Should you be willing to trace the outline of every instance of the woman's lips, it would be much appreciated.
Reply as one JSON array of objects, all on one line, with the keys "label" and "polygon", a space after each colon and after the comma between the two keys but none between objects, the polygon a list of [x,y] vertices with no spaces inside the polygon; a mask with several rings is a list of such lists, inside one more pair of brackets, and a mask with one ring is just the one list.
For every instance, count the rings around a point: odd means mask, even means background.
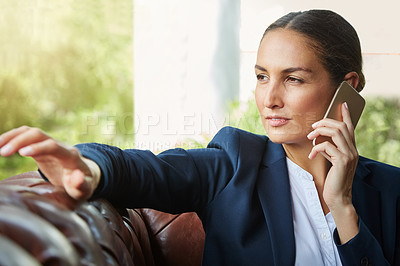
[{"label": "woman's lips", "polygon": [[282,126],[288,123],[290,119],[283,117],[273,116],[269,116],[265,118],[267,119],[269,125],[273,127],[277,127]]}]

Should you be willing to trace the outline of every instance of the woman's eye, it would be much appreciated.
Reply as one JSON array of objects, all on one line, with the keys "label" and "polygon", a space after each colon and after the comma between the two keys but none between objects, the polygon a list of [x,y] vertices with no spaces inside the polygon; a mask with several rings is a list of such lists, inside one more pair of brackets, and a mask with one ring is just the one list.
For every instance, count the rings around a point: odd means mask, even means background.
[{"label": "woman's eye", "polygon": [[305,82],[301,79],[294,77],[290,76],[287,78],[287,82],[288,81],[292,83],[303,83]]},{"label": "woman's eye", "polygon": [[256,76],[258,81],[262,81],[263,82],[268,81],[269,77],[268,79],[268,76],[261,74],[259,74]]}]

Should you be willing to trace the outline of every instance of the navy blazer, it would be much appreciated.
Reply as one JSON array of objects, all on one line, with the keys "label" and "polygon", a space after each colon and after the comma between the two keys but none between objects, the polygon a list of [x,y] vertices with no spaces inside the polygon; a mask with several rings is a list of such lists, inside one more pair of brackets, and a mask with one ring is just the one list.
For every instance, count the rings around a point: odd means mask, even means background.
[{"label": "navy blazer", "polygon": [[[202,221],[206,236],[203,258],[203,265],[295,265],[295,246],[290,188],[286,162],[286,155],[281,145],[273,143],[265,136],[257,135],[227,126],[219,132],[205,149],[184,150],[180,149],[169,150],[157,155],[148,151],[136,150],[121,150],[115,147],[93,143],[77,145],[82,155],[93,160],[99,165],[102,172],[101,182],[95,193],[95,197],[105,197],[115,204],[132,208],[146,207],[173,213],[195,211]],[[400,169],[364,158],[360,156],[353,184],[352,199],[359,218],[360,231],[353,239],[343,245],[338,244],[338,251],[343,265],[400,265],[400,206],[399,202],[400,180]],[[338,242],[337,230],[333,235],[337,244]]]}]

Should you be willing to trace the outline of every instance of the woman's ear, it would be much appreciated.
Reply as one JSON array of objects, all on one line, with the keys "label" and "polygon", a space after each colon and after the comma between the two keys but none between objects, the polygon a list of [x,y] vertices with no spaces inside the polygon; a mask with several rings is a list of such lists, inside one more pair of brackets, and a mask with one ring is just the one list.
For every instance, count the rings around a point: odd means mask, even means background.
[{"label": "woman's ear", "polygon": [[346,81],[351,85],[352,85],[353,88],[357,88],[359,81],[359,75],[355,72],[350,72],[346,74],[344,78],[344,81]]}]

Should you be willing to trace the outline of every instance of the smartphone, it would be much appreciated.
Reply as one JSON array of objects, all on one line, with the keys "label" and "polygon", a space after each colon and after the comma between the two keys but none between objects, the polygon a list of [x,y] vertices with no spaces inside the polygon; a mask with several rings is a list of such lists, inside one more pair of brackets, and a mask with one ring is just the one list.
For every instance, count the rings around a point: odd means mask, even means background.
[{"label": "smartphone", "polygon": [[[335,93],[326,113],[325,112],[324,118],[329,118],[341,121],[343,121],[341,111],[341,106],[345,101],[348,106],[351,118],[352,123],[355,129],[364,108],[365,104],[365,100],[347,81],[343,81],[338,88]],[[325,141],[331,141],[330,137],[320,136],[313,140],[313,144],[314,146]],[[327,154],[322,153],[326,158]]]}]

